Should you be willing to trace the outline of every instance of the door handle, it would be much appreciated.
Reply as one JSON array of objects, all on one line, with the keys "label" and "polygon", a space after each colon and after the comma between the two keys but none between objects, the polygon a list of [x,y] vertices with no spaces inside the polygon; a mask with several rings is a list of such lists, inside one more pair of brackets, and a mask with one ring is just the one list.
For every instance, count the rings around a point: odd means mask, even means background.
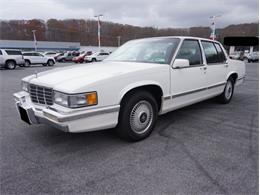
[{"label": "door handle", "polygon": [[227,67],[230,65],[226,64],[223,66],[227,68]]},{"label": "door handle", "polygon": [[208,68],[205,66],[200,68],[202,70],[206,70]]}]

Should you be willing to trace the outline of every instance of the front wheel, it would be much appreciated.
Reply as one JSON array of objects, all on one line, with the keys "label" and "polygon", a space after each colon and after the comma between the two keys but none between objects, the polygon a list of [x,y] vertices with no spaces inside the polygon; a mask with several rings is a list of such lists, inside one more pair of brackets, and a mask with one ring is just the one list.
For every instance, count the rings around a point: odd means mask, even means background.
[{"label": "front wheel", "polygon": [[54,61],[52,60],[50,60],[47,62],[48,66],[53,66],[54,65]]},{"label": "front wheel", "polygon": [[29,60],[25,60],[25,67],[29,67],[30,65],[30,61]]},{"label": "front wheel", "polygon": [[231,100],[233,96],[234,88],[235,81],[234,80],[231,76],[227,81],[226,84],[225,88],[221,95],[219,96],[218,97],[219,102],[225,104],[229,103]]},{"label": "front wheel", "polygon": [[129,95],[122,101],[120,110],[118,126],[117,127],[117,131],[121,137],[127,140],[132,141],[138,141],[144,139],[150,135],[155,125],[157,119],[158,111],[158,107],[157,103],[155,99],[149,92],[143,91],[137,91],[139,92]]}]

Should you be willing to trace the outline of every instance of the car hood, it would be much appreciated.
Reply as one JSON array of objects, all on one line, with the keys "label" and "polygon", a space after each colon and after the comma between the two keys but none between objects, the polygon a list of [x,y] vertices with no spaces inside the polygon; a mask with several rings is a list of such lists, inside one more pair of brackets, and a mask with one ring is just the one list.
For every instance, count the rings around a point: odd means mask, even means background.
[{"label": "car hood", "polygon": [[49,71],[42,72],[25,78],[22,80],[38,85],[54,88],[55,90],[59,90],[65,92],[72,93],[79,89],[83,86],[94,84],[100,81],[113,77],[119,76],[125,74],[129,74],[133,72],[138,71],[150,69],[160,66],[168,66],[164,64],[141,63],[121,62],[106,62],[101,62],[86,64],[77,65],[73,65],[68,67],[56,68]]}]

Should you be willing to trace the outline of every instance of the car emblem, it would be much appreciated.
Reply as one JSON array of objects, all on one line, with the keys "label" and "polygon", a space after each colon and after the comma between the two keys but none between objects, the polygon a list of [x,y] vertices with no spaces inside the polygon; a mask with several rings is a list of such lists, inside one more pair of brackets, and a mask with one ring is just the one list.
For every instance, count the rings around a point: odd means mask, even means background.
[{"label": "car emblem", "polygon": [[38,75],[38,72],[36,70],[35,72],[35,76],[37,79]]}]

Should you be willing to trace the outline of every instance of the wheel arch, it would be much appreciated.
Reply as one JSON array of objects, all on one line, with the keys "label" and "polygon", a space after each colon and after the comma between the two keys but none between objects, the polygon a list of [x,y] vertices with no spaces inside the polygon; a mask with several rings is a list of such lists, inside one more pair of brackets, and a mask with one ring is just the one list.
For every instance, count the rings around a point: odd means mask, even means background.
[{"label": "wheel arch", "polygon": [[16,64],[17,64],[15,60],[13,59],[7,59],[6,61],[5,59],[5,64],[6,66],[7,62],[12,61]]},{"label": "wheel arch", "polygon": [[28,61],[31,65],[31,61],[28,59],[23,60],[26,61]]},{"label": "wheel arch", "polygon": [[138,83],[132,84],[124,88],[121,92],[119,98],[120,102],[119,103],[121,106],[122,101],[129,95],[133,94],[136,91],[140,90],[144,90],[150,92],[154,97],[155,98],[158,105],[158,110],[160,110],[162,104],[163,90],[163,89],[160,84],[159,84],[155,82],[141,82],[143,83]]},{"label": "wheel arch", "polygon": [[236,72],[230,72],[227,77],[226,80],[227,81],[231,76],[234,80],[236,84],[236,82],[238,77],[238,73]]}]

